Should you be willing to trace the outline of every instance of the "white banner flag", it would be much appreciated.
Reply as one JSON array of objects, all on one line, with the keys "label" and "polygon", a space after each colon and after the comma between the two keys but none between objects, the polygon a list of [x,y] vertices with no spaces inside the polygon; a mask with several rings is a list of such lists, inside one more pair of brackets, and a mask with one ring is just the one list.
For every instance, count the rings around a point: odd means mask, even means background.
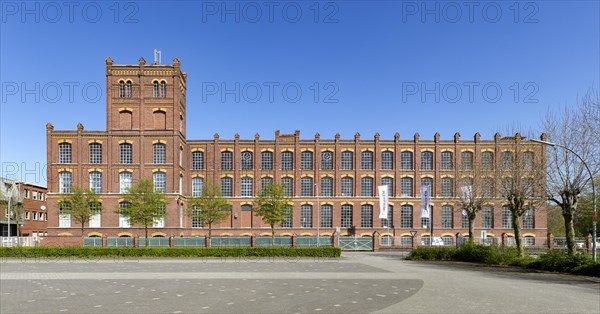
[{"label": "white banner flag", "polygon": [[429,211],[430,209],[431,187],[430,185],[422,185],[421,188],[421,217],[423,218],[430,217]]},{"label": "white banner flag", "polygon": [[388,188],[387,184],[382,186],[378,186],[379,197],[380,209],[380,213],[379,218],[382,219],[387,219],[388,217],[388,212],[389,204],[388,206],[389,197],[388,192]]}]

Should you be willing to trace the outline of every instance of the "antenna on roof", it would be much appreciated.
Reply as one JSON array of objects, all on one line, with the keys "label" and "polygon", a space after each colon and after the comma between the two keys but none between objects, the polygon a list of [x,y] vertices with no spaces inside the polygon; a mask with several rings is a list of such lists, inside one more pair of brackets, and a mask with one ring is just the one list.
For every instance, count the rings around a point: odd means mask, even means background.
[{"label": "antenna on roof", "polygon": [[154,64],[161,64],[161,59],[162,55],[161,51],[159,51],[156,49],[154,49]]}]

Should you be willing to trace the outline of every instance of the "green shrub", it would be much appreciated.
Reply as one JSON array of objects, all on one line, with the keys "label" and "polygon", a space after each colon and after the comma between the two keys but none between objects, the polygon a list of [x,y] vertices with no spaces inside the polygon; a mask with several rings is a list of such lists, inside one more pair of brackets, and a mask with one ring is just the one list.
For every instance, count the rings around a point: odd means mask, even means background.
[{"label": "green shrub", "polygon": [[77,257],[81,258],[102,257],[242,257],[246,256],[253,257],[338,257],[342,254],[340,248],[326,247],[289,248],[281,247],[231,247],[197,248],[136,248],[114,247],[14,247],[6,248],[2,247],[0,250],[0,257],[36,258],[43,257]]},{"label": "green shrub", "polygon": [[527,268],[550,271],[563,272],[571,272],[581,274],[588,274],[594,276],[600,276],[598,269],[599,267],[599,263],[593,263],[590,256],[587,254],[577,254],[573,256],[570,256],[559,250],[548,250],[546,253],[541,255],[537,260],[533,261],[527,265]]},{"label": "green shrub", "polygon": [[468,262],[482,263],[487,264],[499,264],[500,256],[498,247],[493,246],[477,245],[470,243],[466,243],[457,249],[456,260]]},{"label": "green shrub", "polygon": [[422,247],[418,247],[412,250],[411,254],[406,259],[413,260],[453,260],[455,256],[456,252],[456,248]]}]

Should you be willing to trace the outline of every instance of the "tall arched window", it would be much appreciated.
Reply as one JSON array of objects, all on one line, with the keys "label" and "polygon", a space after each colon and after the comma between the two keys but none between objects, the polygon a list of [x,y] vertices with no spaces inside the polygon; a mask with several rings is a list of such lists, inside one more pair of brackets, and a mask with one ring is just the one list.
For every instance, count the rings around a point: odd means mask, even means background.
[{"label": "tall arched window", "polygon": [[333,152],[329,151],[324,151],[322,152],[321,169],[324,170],[333,170]]},{"label": "tall arched window", "polygon": [[343,177],[341,181],[342,186],[341,187],[342,196],[352,196],[354,195],[353,188],[353,178],[351,177],[345,176],[347,177]]},{"label": "tall arched window", "polygon": [[473,152],[467,151],[465,151],[461,153],[461,166],[462,170],[472,170],[473,168],[473,163],[474,161],[473,156]]},{"label": "tall arched window", "polygon": [[390,177],[382,177],[382,185],[386,185],[388,188],[388,195],[389,197],[393,197],[394,195],[394,178]]},{"label": "tall arched window", "polygon": [[128,143],[123,143],[119,145],[120,149],[120,163],[123,164],[131,164],[132,162],[132,145]]},{"label": "tall arched window", "polygon": [[361,154],[361,169],[364,170],[372,170],[374,165],[373,160],[373,152],[369,151],[363,151]]},{"label": "tall arched window", "polygon": [[301,154],[301,169],[304,170],[312,170],[313,168],[313,153],[310,151],[303,151]]},{"label": "tall arched window", "polygon": [[63,143],[58,144],[59,150],[59,163],[71,163],[72,161],[72,148],[70,143],[63,142]]},{"label": "tall arched window", "polygon": [[261,179],[261,192],[266,190],[267,186],[273,184],[273,178],[271,177],[266,176]]},{"label": "tall arched window", "polygon": [[284,187],[285,196],[290,197],[294,195],[294,187],[293,178],[289,177],[283,177],[281,180],[281,182]]},{"label": "tall arched window", "polygon": [[195,177],[193,178],[192,179],[192,197],[198,197],[202,196],[202,192],[204,187],[204,179],[201,177]]},{"label": "tall arched window", "polygon": [[342,204],[341,215],[341,227],[344,228],[349,228],[352,226],[353,220],[353,206],[349,204],[344,204],[343,206]]},{"label": "tall arched window", "polygon": [[253,178],[248,176],[244,177],[242,177],[241,182],[241,196],[253,196]]},{"label": "tall arched window", "polygon": [[412,228],[413,226],[413,207],[410,205],[402,205],[401,210],[401,228]]},{"label": "tall arched window", "polygon": [[313,196],[313,188],[314,190],[313,182],[313,178],[311,177],[306,176],[301,178],[301,196]]},{"label": "tall arched window", "polygon": [[192,153],[192,170],[203,170],[204,168],[204,153],[201,151],[195,151],[193,152]]},{"label": "tall arched window", "polygon": [[166,98],[167,96],[167,88],[166,83],[165,81],[161,81],[160,85],[161,89],[160,96],[162,98]]},{"label": "tall arched window", "polygon": [[384,170],[393,170],[394,160],[394,153],[391,151],[383,151],[381,154],[381,169]]},{"label": "tall arched window", "polygon": [[323,196],[333,196],[333,182],[334,182],[332,177],[322,177],[321,180],[321,186],[320,195]]},{"label": "tall arched window", "polygon": [[444,197],[450,197],[454,196],[454,182],[453,178],[449,177],[445,177],[441,179],[441,196]]},{"label": "tall arched window", "polygon": [[481,156],[482,160],[481,159],[482,170],[493,170],[494,160],[494,153],[489,151],[484,151],[486,152],[482,152]]},{"label": "tall arched window", "polygon": [[119,227],[124,228],[128,228],[131,226],[130,222],[129,217],[128,217],[122,213],[122,211],[130,206],[131,204],[127,202],[120,202],[119,205],[120,210],[119,213]]},{"label": "tall arched window", "polygon": [[332,205],[326,204],[321,206],[321,227],[324,228],[331,228],[332,226],[332,213],[333,209]]},{"label": "tall arched window", "polygon": [[253,168],[253,153],[250,151],[243,151],[241,154],[241,169],[244,170],[252,170]]},{"label": "tall arched window", "polygon": [[446,228],[449,229],[453,228],[453,207],[449,205],[446,205],[442,206],[442,228]]},{"label": "tall arched window", "polygon": [[340,155],[342,156],[341,165],[342,170],[353,170],[353,152],[351,151],[345,151]]},{"label": "tall arched window", "polygon": [[98,143],[90,143],[89,146],[89,162],[92,164],[101,164],[102,162],[102,144]]},{"label": "tall arched window", "polygon": [[449,151],[445,151],[441,153],[441,170],[453,170],[454,167],[452,166],[454,165],[453,158],[453,153]]},{"label": "tall arched window", "polygon": [[312,228],[312,206],[309,204],[304,204],[302,205],[301,206],[301,227],[306,228]]},{"label": "tall arched window", "polygon": [[372,197],[373,195],[373,178],[368,176],[366,177],[361,178],[361,196],[368,197]]},{"label": "tall arched window", "polygon": [[293,170],[294,164],[293,152],[287,151],[285,151],[281,153],[281,170]]},{"label": "tall arched window", "polygon": [[166,145],[161,143],[155,143],[157,144],[153,144],[153,163],[156,164],[165,164],[166,162]]},{"label": "tall arched window", "polygon": [[365,228],[369,228],[373,227],[373,206],[369,204],[365,204],[361,206],[361,227]]},{"label": "tall arched window", "polygon": [[127,81],[126,86],[126,96],[127,98],[131,98],[132,96],[132,83],[131,81]]},{"label": "tall arched window", "polygon": [[233,153],[229,151],[223,151],[221,154],[221,170],[225,170],[228,171],[233,169]]},{"label": "tall arched window", "polygon": [[153,178],[154,188],[156,192],[166,193],[166,173],[161,171],[158,171],[153,173]]},{"label": "tall arched window", "polygon": [[132,173],[130,172],[122,172],[119,174],[120,186],[120,193],[123,194],[128,192],[128,191],[132,186]]},{"label": "tall arched window", "polygon": [[272,170],[273,168],[273,153],[269,151],[265,151],[261,153],[261,169],[264,170]]},{"label": "tall arched window", "polygon": [[59,183],[60,193],[71,193],[72,185],[72,174],[73,173],[64,171],[59,173]]},{"label": "tall arched window", "polygon": [[401,180],[401,194],[404,196],[413,196],[413,178],[409,177],[402,177]]},{"label": "tall arched window", "polygon": [[401,152],[401,169],[404,170],[412,170],[413,168],[413,153],[410,151],[405,151]]},{"label": "tall arched window", "polygon": [[221,192],[223,197],[232,197],[233,195],[232,186],[233,186],[231,177],[224,177],[222,178],[221,179]]},{"label": "tall arched window", "polygon": [[425,151],[421,153],[421,170],[433,170],[433,153],[428,151]]},{"label": "tall arched window", "polygon": [[154,81],[153,84],[153,96],[154,98],[158,98],[159,96],[159,85],[158,81]]},{"label": "tall arched window", "polygon": [[119,81],[119,96],[120,98],[124,98],[125,96],[125,85],[124,81]]},{"label": "tall arched window", "polygon": [[97,194],[102,193],[102,173],[97,171],[89,172],[90,190],[92,190]]},{"label": "tall arched window", "polygon": [[287,205],[287,206],[284,210],[284,215],[285,217],[282,222],[281,225],[282,228],[292,228],[293,214],[292,207],[291,205]]}]

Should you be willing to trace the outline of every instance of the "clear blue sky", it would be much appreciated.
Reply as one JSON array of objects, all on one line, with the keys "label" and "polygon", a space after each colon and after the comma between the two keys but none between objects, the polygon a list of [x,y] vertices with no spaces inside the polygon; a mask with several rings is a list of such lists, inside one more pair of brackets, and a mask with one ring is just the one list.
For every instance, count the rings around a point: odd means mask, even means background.
[{"label": "clear blue sky", "polygon": [[[18,179],[45,184],[45,174],[34,175],[34,168],[43,169],[46,160],[45,123],[52,122],[56,129],[74,129],[79,121],[89,130],[105,130],[105,58],[111,56],[116,63],[137,63],[141,56],[151,63],[154,48],[162,50],[162,63],[171,63],[174,57],[180,58],[183,70],[188,72],[188,139],[208,139],[217,131],[223,139],[232,139],[236,132],[248,140],[258,132],[264,138],[272,138],[275,129],[289,134],[298,128],[302,138],[312,138],[317,131],[324,138],[333,138],[338,131],[343,138],[352,138],[356,131],[369,140],[378,131],[383,139],[392,139],[395,132],[409,139],[416,131],[429,140],[436,131],[447,140],[459,131],[463,138],[471,138],[476,131],[488,139],[497,130],[513,125],[536,129],[541,116],[550,108],[572,104],[591,87],[600,88],[600,7],[598,1],[478,2],[474,7],[464,2],[434,2],[386,1],[290,2],[176,1],[104,2],[27,2],[24,8],[22,3],[2,1],[0,41],[0,71],[2,86],[0,139],[3,176],[17,175]],[[222,95],[222,88],[234,89],[239,84],[239,103],[233,94]],[[269,98],[269,85],[274,89],[272,103]],[[98,86],[102,94],[95,95]]]}]

